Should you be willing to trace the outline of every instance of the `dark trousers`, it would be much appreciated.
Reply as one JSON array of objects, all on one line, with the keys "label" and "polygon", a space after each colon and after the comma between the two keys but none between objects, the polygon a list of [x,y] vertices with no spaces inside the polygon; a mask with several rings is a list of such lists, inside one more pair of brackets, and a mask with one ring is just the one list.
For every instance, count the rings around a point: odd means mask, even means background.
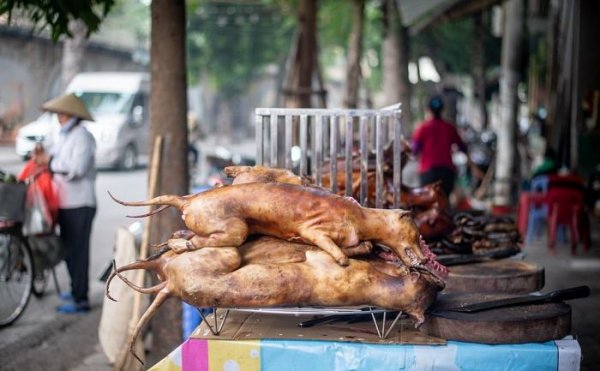
[{"label": "dark trousers", "polygon": [[61,240],[67,250],[67,254],[65,259],[67,267],[71,280],[71,293],[76,303],[86,302],[88,298],[89,255],[90,241],[93,220],[96,212],[96,208],[90,207],[80,207],[82,208],[63,209],[59,209],[58,219],[60,227]]},{"label": "dark trousers", "polygon": [[446,167],[434,167],[428,171],[420,174],[420,182],[422,186],[433,183],[439,180],[443,181],[442,182],[442,187],[448,198],[453,189],[456,175],[454,169]]}]

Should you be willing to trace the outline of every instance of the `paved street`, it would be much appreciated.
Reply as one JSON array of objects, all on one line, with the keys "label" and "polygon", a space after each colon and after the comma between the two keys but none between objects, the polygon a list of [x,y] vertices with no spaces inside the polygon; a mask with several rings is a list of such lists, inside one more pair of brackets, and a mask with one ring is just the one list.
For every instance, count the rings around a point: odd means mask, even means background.
[{"label": "paved street", "polygon": [[600,307],[600,219],[592,217],[592,245],[589,252],[584,253],[580,244],[576,256],[570,256],[570,245],[557,243],[557,255],[553,256],[548,252],[546,236],[542,237],[524,249],[527,255],[526,260],[539,264],[545,268],[545,285],[542,291],[545,292],[557,289],[586,285],[590,287],[591,291],[590,297],[583,299],[573,300],[568,303],[572,306],[572,333],[578,340],[582,349],[583,360],[581,366],[581,370],[588,371],[600,370],[600,320],[597,315]]},{"label": "paved street", "polygon": [[[54,285],[50,282],[45,296],[40,299],[32,297],[24,314],[11,326],[0,330],[0,369],[55,370],[72,369],[89,355],[97,351],[97,330],[100,314],[104,285],[96,279],[103,268],[112,258],[116,227],[128,225],[133,221],[125,217],[125,209],[108,198],[107,190],[124,199],[141,199],[146,197],[146,168],[130,172],[99,171],[97,181],[98,208],[93,228],[91,249],[90,284],[91,303],[94,309],[88,315],[72,315],[56,314],[55,307],[59,304]],[[24,164],[16,155],[13,148],[8,146],[0,146],[0,169],[16,173]],[[56,267],[62,290],[69,290],[66,265],[62,263]]]}]

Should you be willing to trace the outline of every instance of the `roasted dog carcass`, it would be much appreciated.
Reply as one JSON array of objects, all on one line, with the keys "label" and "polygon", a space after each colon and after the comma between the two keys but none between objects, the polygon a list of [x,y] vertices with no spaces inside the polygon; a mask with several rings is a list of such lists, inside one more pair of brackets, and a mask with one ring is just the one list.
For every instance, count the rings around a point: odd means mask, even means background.
[{"label": "roasted dog carcass", "polygon": [[[448,200],[441,186],[441,182],[435,182],[422,187],[413,188],[402,185],[400,199],[402,208],[411,210],[413,218],[422,236],[427,240],[438,239],[453,229],[454,225],[452,218],[448,212]],[[229,166],[224,169],[225,174],[233,179],[233,184],[277,182],[316,187],[306,178],[295,175],[292,171],[285,169],[256,166]],[[369,193],[368,198],[370,206],[374,206],[375,194],[375,172],[367,172],[367,177]],[[352,176],[352,194],[355,200],[359,200],[360,182],[360,171],[354,170]],[[389,190],[393,188],[391,182],[387,179],[384,189],[386,200],[385,208],[393,206],[393,193]],[[336,174],[339,188],[337,194],[341,196],[345,195],[345,172],[341,171]],[[329,173],[323,177],[323,187],[326,191],[331,188]]]},{"label": "roasted dog carcass", "polygon": [[[352,201],[319,188],[301,186],[284,183],[250,183],[221,187],[190,196],[164,195],[142,202],[126,202],[115,199],[119,203],[130,206],[160,205],[177,207],[181,211],[186,227],[195,234],[190,240],[172,239],[168,241],[170,247],[177,252],[206,247],[241,246],[249,236],[259,234],[316,245],[333,256],[340,265],[348,265],[348,258],[340,248],[356,246],[363,240],[388,246],[408,267],[423,266],[428,260],[420,248],[418,229],[408,211],[398,209],[390,210],[364,208]],[[142,216],[153,215],[163,207]]]},{"label": "roasted dog carcass", "polygon": [[[363,260],[351,258],[347,267],[340,267],[329,255],[316,247],[264,237],[247,243],[239,247],[204,248],[179,254],[171,251],[115,269],[107,281],[106,294],[110,299],[109,289],[111,280],[117,275],[134,289],[143,293],[156,295],[155,299],[137,324],[129,343],[130,349],[141,329],[163,302],[170,297],[177,297],[196,307],[233,308],[237,307],[316,306],[347,306],[370,305],[388,309],[404,311],[419,325],[424,321],[424,312],[435,300],[437,292],[444,288],[444,283],[433,269],[414,269],[392,264],[375,257],[367,257]],[[119,273],[133,269],[145,269],[156,273],[162,282],[151,288],[137,287]]]}]

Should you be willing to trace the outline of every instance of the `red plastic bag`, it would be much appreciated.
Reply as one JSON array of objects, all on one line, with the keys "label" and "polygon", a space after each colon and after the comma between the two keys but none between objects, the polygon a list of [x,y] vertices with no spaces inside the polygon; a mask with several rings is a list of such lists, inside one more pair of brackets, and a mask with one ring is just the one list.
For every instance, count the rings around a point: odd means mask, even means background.
[{"label": "red plastic bag", "polygon": [[19,181],[23,181],[30,180],[30,185],[28,191],[26,204],[33,200],[33,196],[32,193],[34,188],[37,188],[36,192],[41,192],[44,199],[47,211],[49,213],[53,227],[56,223],[58,215],[59,202],[57,193],[52,179],[52,175],[46,167],[37,165],[33,160],[29,160],[26,164],[18,176]]}]

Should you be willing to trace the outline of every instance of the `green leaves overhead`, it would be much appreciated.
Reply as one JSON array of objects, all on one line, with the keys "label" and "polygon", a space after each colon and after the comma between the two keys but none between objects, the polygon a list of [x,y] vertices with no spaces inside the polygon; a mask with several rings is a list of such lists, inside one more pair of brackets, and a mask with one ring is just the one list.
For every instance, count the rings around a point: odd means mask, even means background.
[{"label": "green leaves overhead", "polygon": [[[472,51],[474,26],[472,18],[461,19],[442,23],[429,27],[418,34],[411,39],[411,54],[413,61],[423,56],[428,56],[437,63],[443,63],[448,72],[460,74],[469,74],[471,71]],[[489,67],[498,65],[500,61],[499,51],[500,49],[500,39],[492,36],[487,26],[484,36],[486,55],[486,63]]]},{"label": "green leaves overhead", "polygon": [[[187,42],[189,74],[192,84],[201,77],[216,89],[230,95],[243,94],[253,76],[261,71],[266,65],[275,63],[282,67],[289,52],[297,22],[296,17],[297,1],[264,0],[232,2],[228,1],[195,1],[187,2]],[[319,2],[318,21],[318,31],[320,58],[323,65],[339,64],[344,61],[352,19],[350,2],[346,0],[328,0]],[[381,40],[379,20],[380,12],[377,2],[368,1],[366,10],[365,41],[365,52],[369,56],[366,61],[373,70],[371,77],[379,75],[379,53]]]},{"label": "green leaves overhead", "polygon": [[[352,28],[353,8],[350,0],[327,0],[319,2],[318,21],[318,32],[320,55],[320,60],[323,66],[345,64],[349,37]],[[367,0],[365,4],[365,20],[363,36],[363,68],[362,74],[370,88],[377,90],[381,83],[381,66],[380,59],[382,38],[381,31],[381,9],[379,1],[371,1]]]},{"label": "green leaves overhead", "polygon": [[7,14],[9,23],[14,11],[18,11],[22,13],[33,22],[34,27],[44,28],[50,25],[50,34],[53,41],[57,41],[61,35],[71,36],[68,27],[69,20],[74,19],[82,20],[87,25],[87,35],[97,31],[102,20],[107,14],[114,4],[115,0],[0,0],[0,15]]},{"label": "green leaves overhead", "polygon": [[287,17],[274,7],[255,2],[237,4],[225,2],[202,2],[198,4],[188,4],[188,25],[187,29],[188,41],[188,65],[192,81],[197,80],[201,73],[213,87],[228,95],[239,95],[243,93],[253,76],[269,63],[283,63],[288,52],[295,24],[293,18]]}]

